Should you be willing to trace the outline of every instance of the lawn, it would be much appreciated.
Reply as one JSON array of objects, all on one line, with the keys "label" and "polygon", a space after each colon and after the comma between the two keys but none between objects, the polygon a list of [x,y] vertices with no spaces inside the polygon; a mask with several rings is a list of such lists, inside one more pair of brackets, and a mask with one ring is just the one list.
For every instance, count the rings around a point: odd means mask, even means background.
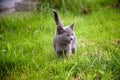
[{"label": "lawn", "polygon": [[94,11],[89,14],[85,15],[77,15],[73,13],[69,12],[65,12],[65,13],[58,11],[60,19],[65,25],[68,25],[74,22],[75,24],[75,28],[74,30],[76,34],[77,38],[77,44],[78,48],[77,53],[73,55],[68,59],[64,58],[60,59],[55,56],[54,54],[53,47],[52,43],[56,27],[53,17],[52,11],[51,11],[47,13],[43,13],[33,12],[35,13],[27,12],[22,13],[20,12],[8,15],[0,15],[0,80],[76,80],[119,80],[120,78],[120,10],[118,9],[102,9],[98,11]]}]

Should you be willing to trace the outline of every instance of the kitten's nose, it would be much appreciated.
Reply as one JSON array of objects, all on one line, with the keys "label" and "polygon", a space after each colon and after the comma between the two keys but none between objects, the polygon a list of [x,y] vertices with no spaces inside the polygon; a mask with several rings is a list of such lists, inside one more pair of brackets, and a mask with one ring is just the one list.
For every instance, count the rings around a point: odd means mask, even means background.
[{"label": "kitten's nose", "polygon": [[74,40],[72,38],[69,39]]}]

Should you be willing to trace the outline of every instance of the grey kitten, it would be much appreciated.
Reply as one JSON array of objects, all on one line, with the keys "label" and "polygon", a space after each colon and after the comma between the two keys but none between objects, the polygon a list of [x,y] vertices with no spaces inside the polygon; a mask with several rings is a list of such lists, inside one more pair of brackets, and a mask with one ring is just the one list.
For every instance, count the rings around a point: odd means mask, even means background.
[{"label": "grey kitten", "polygon": [[74,31],[73,32],[74,27],[74,23],[68,26],[64,27],[59,20],[57,12],[54,10],[53,11],[54,17],[57,27],[53,42],[54,50],[54,52],[57,53],[55,54],[59,56],[59,57],[64,55],[69,56],[73,53],[75,53],[77,49],[76,42],[76,37]]}]

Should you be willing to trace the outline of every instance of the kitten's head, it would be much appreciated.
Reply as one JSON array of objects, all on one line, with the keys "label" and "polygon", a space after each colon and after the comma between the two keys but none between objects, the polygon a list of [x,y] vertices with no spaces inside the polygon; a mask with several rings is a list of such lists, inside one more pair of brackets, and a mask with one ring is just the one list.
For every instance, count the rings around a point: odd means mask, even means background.
[{"label": "kitten's head", "polygon": [[74,26],[74,22],[72,25],[65,27],[57,26],[57,29],[56,34],[58,37],[60,42],[66,44],[70,44],[73,39],[74,41],[75,34],[73,30]]}]

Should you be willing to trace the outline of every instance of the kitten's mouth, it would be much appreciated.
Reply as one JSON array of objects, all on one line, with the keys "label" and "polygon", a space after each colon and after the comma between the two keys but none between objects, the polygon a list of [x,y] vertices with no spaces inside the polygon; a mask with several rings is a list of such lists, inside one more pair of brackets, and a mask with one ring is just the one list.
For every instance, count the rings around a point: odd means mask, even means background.
[{"label": "kitten's mouth", "polygon": [[70,41],[66,41],[67,44],[70,44],[72,42]]},{"label": "kitten's mouth", "polygon": [[67,43],[70,44],[72,42],[70,41]]}]

